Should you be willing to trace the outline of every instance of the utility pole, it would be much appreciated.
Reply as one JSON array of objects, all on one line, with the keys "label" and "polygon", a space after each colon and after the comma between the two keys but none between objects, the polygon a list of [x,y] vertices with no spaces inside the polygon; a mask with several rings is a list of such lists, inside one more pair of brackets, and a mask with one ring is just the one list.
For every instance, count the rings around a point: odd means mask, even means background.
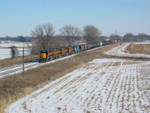
[{"label": "utility pole", "polygon": [[23,68],[22,75],[24,75],[24,45],[23,48]]},{"label": "utility pole", "polygon": [[115,30],[115,35],[117,35],[117,30]]}]

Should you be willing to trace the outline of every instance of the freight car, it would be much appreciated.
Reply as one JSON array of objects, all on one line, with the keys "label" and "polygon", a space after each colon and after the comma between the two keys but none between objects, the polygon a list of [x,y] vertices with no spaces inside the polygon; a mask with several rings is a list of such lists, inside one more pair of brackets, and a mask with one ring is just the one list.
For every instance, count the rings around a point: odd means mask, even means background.
[{"label": "freight car", "polygon": [[102,46],[103,46],[113,43],[111,41],[102,41]]}]

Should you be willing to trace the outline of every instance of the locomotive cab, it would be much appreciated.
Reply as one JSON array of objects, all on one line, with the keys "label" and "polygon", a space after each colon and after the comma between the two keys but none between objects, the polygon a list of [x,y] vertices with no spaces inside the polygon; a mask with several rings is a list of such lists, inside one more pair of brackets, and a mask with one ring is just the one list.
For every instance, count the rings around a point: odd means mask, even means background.
[{"label": "locomotive cab", "polygon": [[47,61],[47,56],[49,52],[47,51],[49,50],[41,50],[40,55],[40,62],[44,62]]}]

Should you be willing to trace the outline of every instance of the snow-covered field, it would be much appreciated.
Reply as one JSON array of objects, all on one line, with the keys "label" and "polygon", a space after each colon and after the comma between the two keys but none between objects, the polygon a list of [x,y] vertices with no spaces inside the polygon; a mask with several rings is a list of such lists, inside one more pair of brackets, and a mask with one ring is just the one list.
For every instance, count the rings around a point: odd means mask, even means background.
[{"label": "snow-covered field", "polygon": [[[14,46],[18,47],[22,47],[22,48],[18,48],[19,54],[18,56],[22,56],[23,54],[22,50],[23,51],[23,47],[27,47],[29,44],[31,47],[31,44],[22,43],[18,42],[20,43],[16,42],[12,42],[6,43],[7,42],[2,42],[0,45],[0,47],[3,47],[1,48],[0,49],[0,59],[12,58],[11,57],[11,52],[9,47]],[[30,49],[29,48],[25,48],[25,50],[24,54],[26,55],[30,55]]]},{"label": "snow-covered field", "polygon": [[[146,58],[150,58],[150,55],[147,54],[137,53],[134,54],[128,53],[125,52],[126,48],[132,43],[127,43],[120,45],[104,53],[106,54],[115,56],[119,56],[130,57],[138,57],[138,58],[142,57]],[[147,41],[147,43],[148,43],[148,42]]]},{"label": "snow-covered field", "polygon": [[33,45],[31,43],[17,42],[16,42],[8,41],[10,42],[6,41],[8,42],[4,41],[0,43],[0,47],[9,47],[13,46],[20,47],[27,47]]},{"label": "snow-covered field", "polygon": [[19,100],[7,107],[5,111],[7,113],[130,113],[128,112],[137,113],[149,113],[150,109],[150,77],[149,72],[150,74],[149,65],[150,67],[150,62],[114,59],[96,59],[91,62],[81,68],[74,71],[57,80],[52,82],[39,90]]},{"label": "snow-covered field", "polygon": [[0,59],[10,58],[11,56],[10,51],[11,53],[10,49],[2,48],[4,49],[0,49]]},{"label": "snow-covered field", "polygon": [[[0,59],[12,58],[11,57],[11,50],[8,48],[0,48]],[[27,47],[26,49],[25,47],[24,52],[25,57],[26,55],[30,55],[30,51]],[[19,53],[18,56],[23,56],[23,49],[22,48],[18,48]]]},{"label": "snow-covered field", "polygon": [[146,42],[134,42],[134,44],[150,44],[150,42],[148,41],[144,41]]}]

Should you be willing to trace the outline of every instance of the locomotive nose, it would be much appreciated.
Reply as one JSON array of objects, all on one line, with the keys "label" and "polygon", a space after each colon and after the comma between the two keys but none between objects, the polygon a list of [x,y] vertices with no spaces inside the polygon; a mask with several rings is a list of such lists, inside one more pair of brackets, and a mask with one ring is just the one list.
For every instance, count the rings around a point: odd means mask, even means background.
[{"label": "locomotive nose", "polygon": [[40,55],[41,58],[46,58],[46,53],[43,53],[41,54]]}]

